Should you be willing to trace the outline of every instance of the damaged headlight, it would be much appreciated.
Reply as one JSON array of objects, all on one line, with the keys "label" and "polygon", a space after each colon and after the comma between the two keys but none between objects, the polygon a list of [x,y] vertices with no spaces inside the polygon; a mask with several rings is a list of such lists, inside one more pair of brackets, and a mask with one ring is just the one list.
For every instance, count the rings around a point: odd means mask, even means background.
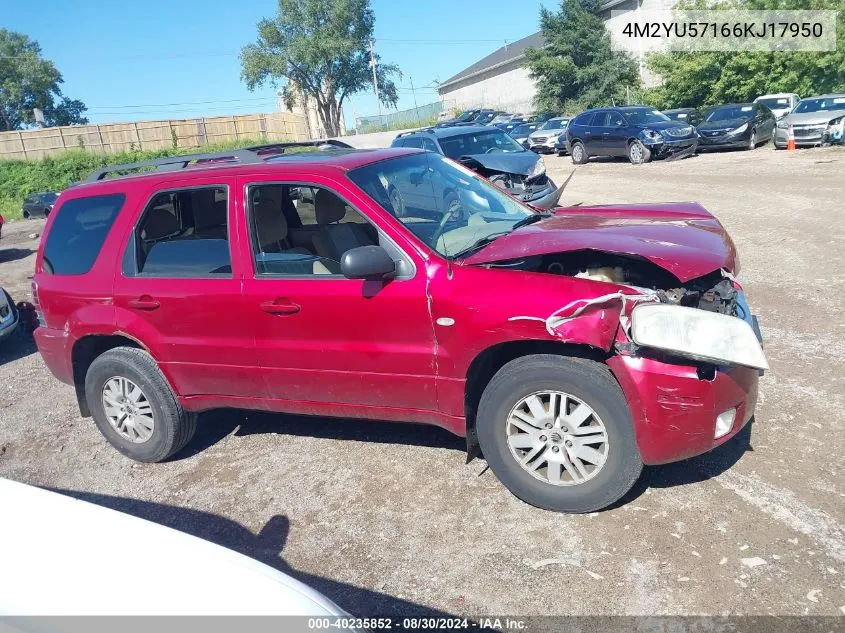
[{"label": "damaged headlight", "polygon": [[536,162],[532,171],[527,178],[531,179],[536,178],[540,176],[545,173],[546,167],[544,161],[542,157],[538,157],[537,163]]},{"label": "damaged headlight", "polygon": [[720,364],[748,366],[759,369],[768,369],[768,364],[752,327],[745,321],[736,317],[688,307],[662,304],[644,304],[633,308],[631,320],[631,335],[634,342],[641,346],[664,350],[693,359]]},{"label": "damaged headlight", "polygon": [[728,132],[729,135],[741,134],[741,133],[745,132],[748,128],[748,122],[744,123],[740,126]]}]

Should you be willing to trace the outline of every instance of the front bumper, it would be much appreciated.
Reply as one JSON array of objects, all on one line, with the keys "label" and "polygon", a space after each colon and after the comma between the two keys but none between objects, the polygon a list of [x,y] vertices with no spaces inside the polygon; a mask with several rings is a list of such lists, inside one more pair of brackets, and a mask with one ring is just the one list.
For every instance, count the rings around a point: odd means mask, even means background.
[{"label": "front bumper", "polygon": [[555,136],[551,137],[545,138],[541,143],[529,138],[528,143],[528,148],[532,151],[539,153],[550,153],[555,151],[555,146],[558,140],[558,137]]},{"label": "front bumper", "polygon": [[[681,460],[705,453],[728,441],[738,433],[753,416],[757,400],[759,373],[757,369],[742,367],[719,368],[712,380],[700,378],[696,367],[669,363],[645,357],[615,356],[607,361],[624,392],[631,409],[636,438],[642,459],[645,464],[663,464]],[[730,431],[718,438],[714,438],[717,415],[734,408],[736,412]]]},{"label": "front bumper", "polygon": [[695,137],[669,141],[665,140],[657,143],[645,143],[651,151],[653,156],[657,158],[664,158],[676,155],[687,155],[692,154],[696,151],[698,144],[698,139]]},{"label": "front bumper", "polygon": [[699,134],[698,139],[698,143],[699,149],[718,148],[740,148],[748,146],[749,140],[747,133],[732,135],[725,134],[713,137]]},{"label": "front bumper", "polygon": [[562,189],[558,189],[553,181],[547,177],[547,184],[540,191],[524,192],[513,190],[508,191],[516,198],[535,207],[546,209],[550,209],[556,206],[562,194]]},{"label": "front bumper", "polygon": [[[835,143],[840,144],[845,142],[845,138],[840,135],[839,138],[833,138],[830,133],[830,127],[826,126],[799,128],[793,128],[796,146],[801,147],[811,147],[820,145],[826,143]],[[787,146],[789,129],[776,128],[773,140],[776,147],[782,148]]]}]

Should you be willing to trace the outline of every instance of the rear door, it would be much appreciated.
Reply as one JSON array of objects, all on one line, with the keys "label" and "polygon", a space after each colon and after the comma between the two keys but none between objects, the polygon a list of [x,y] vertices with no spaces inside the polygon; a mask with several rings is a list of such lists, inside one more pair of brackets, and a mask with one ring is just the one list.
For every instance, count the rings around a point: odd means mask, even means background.
[{"label": "rear door", "polygon": [[147,192],[141,215],[124,239],[124,251],[114,290],[118,329],[133,334],[145,342],[181,396],[256,397],[264,396],[253,333],[243,315],[242,265],[231,247],[236,235],[232,229],[235,207],[232,194],[235,182],[231,177],[205,177],[156,185]]},{"label": "rear door", "polygon": [[604,155],[604,151],[602,141],[602,134],[604,130],[604,124],[606,117],[606,111],[599,111],[587,117],[587,121],[583,127],[581,135],[586,149],[589,155]]},{"label": "rear door", "polygon": [[602,147],[605,154],[611,156],[627,156],[627,143],[629,132],[627,122],[623,115],[615,111],[608,111],[605,119],[605,123],[602,133]]}]

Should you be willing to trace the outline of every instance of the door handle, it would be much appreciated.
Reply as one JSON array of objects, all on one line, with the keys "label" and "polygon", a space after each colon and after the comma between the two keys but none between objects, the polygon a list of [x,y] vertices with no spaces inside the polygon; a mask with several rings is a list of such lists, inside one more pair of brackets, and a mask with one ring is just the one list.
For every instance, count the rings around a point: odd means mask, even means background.
[{"label": "door handle", "polygon": [[610,132],[603,132],[602,135],[605,136],[609,136],[610,134]]},{"label": "door handle", "polygon": [[278,298],[274,300],[262,302],[260,306],[262,310],[270,314],[283,315],[290,315],[300,312],[301,306],[285,298]]},{"label": "door handle", "polygon": [[128,302],[129,307],[140,310],[154,310],[160,307],[160,302],[148,295],[144,295],[135,299],[130,299]]}]

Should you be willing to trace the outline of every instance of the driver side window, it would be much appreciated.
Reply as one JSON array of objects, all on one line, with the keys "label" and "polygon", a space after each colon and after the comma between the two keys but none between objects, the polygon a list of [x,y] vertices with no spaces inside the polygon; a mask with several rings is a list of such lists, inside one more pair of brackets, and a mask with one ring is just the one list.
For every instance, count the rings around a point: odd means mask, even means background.
[{"label": "driver side window", "polygon": [[270,183],[253,185],[248,188],[248,194],[252,249],[256,275],[284,275],[288,276],[340,275],[340,259],[346,251],[360,246],[379,245],[377,230],[359,212],[348,205],[334,192],[326,188],[307,185]]}]

